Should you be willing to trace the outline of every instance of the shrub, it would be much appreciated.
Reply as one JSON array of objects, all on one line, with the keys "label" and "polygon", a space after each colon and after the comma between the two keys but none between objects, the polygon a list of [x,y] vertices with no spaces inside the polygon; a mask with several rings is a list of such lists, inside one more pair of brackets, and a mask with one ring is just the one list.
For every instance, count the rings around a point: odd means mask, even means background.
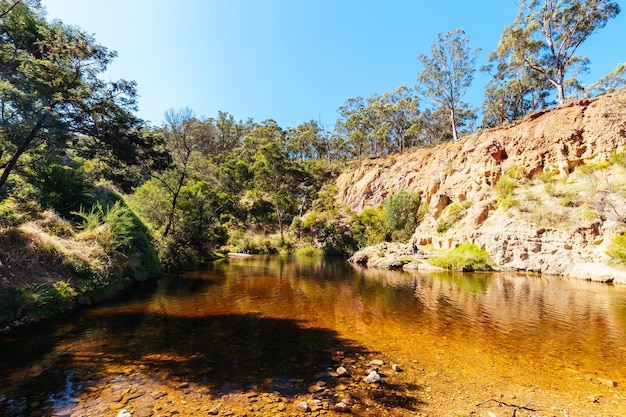
[{"label": "shrub", "polygon": [[91,187],[81,171],[74,168],[58,164],[53,163],[43,165],[37,172],[32,182],[38,190],[38,194],[37,199],[43,208],[52,208],[64,217],[68,217],[71,212],[79,208],[81,204],[88,204],[89,200],[88,191]]},{"label": "shrub", "polygon": [[617,261],[622,263],[626,263],[626,234],[620,234],[613,237],[608,247],[607,248],[606,253]]},{"label": "shrub", "polygon": [[428,262],[434,265],[445,269],[469,271],[490,271],[494,270],[494,265],[488,252],[474,244],[470,243],[466,243],[460,245],[444,254],[430,258]]},{"label": "shrub", "polygon": [[372,245],[386,241],[388,237],[385,225],[385,214],[383,210],[372,208],[367,208],[360,213],[352,215],[349,224],[352,237],[359,248]]},{"label": "shrub", "polygon": [[516,180],[507,173],[502,176],[497,182],[494,188],[495,193],[497,202],[504,210],[508,210],[510,208],[514,206],[518,206],[519,202],[515,199],[514,195],[514,191],[516,187]]},{"label": "shrub", "polygon": [[67,281],[58,281],[51,285],[46,283],[36,284],[29,284],[15,288],[16,294],[14,302],[19,307],[24,318],[31,320],[37,320],[54,315],[66,310],[72,306],[74,302],[74,298],[77,294],[73,287]]},{"label": "shrub", "polygon": [[420,205],[421,197],[419,193],[403,191],[402,190],[397,193],[388,196],[384,204],[385,220],[385,224],[391,233],[393,241],[407,241],[413,233],[417,225],[417,215]]},{"label": "shrub", "polygon": [[462,216],[465,211],[470,207],[471,203],[470,201],[466,201],[461,204],[457,202],[450,204],[445,210],[444,215],[440,219],[438,223],[437,230],[438,233],[444,233],[452,227]]},{"label": "shrub", "polygon": [[316,256],[320,256],[324,255],[324,253],[323,249],[309,246],[305,247],[299,248],[295,250],[295,254],[301,256],[309,256],[311,257]]}]

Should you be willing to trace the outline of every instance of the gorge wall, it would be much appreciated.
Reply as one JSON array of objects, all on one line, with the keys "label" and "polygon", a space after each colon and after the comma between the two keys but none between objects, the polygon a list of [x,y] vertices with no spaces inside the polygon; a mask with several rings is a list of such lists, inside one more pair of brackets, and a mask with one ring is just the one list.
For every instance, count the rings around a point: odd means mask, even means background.
[{"label": "gorge wall", "polygon": [[[571,103],[548,111],[533,114],[515,123],[465,136],[459,141],[390,156],[357,161],[350,164],[336,180],[338,203],[349,205],[355,212],[382,204],[388,195],[403,190],[421,193],[424,216],[414,235],[421,244],[431,244],[437,248],[450,248],[462,242],[473,242],[488,250],[494,260],[502,270],[526,271],[626,283],[626,271],[611,265],[611,260],[605,253],[612,237],[625,231],[626,207],[626,171],[623,165],[600,162],[607,161],[626,144],[626,91]],[[495,186],[504,174],[516,184],[508,204],[498,204]]]}]

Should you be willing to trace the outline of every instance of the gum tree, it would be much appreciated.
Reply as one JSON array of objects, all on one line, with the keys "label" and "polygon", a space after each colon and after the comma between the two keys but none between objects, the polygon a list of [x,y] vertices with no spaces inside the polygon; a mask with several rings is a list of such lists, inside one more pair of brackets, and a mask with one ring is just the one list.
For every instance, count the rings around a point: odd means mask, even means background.
[{"label": "gum tree", "polygon": [[587,58],[575,54],[579,46],[591,35],[603,27],[620,12],[618,3],[607,0],[521,0],[518,14],[514,22],[504,30],[497,48],[492,55],[506,61],[511,67],[524,67],[538,73],[548,81],[557,91],[557,101],[559,105],[565,102],[565,89],[568,83],[576,83],[575,79],[567,80],[568,74],[577,67],[588,63]]},{"label": "gum tree", "polygon": [[422,64],[423,68],[418,77],[421,89],[425,95],[431,98],[439,107],[444,109],[449,115],[454,142],[458,140],[458,128],[461,114],[468,106],[460,100],[472,82],[475,69],[475,61],[479,50],[470,50],[469,45],[469,40],[462,29],[455,29],[443,35],[438,34],[438,41],[431,45],[431,55],[420,54],[419,58]]}]

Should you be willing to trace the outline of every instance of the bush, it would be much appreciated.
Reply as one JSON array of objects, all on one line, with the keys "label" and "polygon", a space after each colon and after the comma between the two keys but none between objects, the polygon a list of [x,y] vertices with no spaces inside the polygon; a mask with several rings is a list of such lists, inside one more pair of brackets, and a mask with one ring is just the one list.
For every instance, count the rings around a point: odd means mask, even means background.
[{"label": "bush", "polygon": [[440,219],[437,226],[437,233],[444,233],[452,227],[462,216],[465,211],[470,207],[471,203],[470,201],[464,201],[463,204],[456,202],[449,205],[445,210],[444,215]]},{"label": "bush", "polygon": [[497,202],[504,210],[508,210],[510,208],[514,206],[518,206],[519,202],[514,198],[514,191],[516,187],[516,180],[507,173],[502,176],[498,181],[494,187]]},{"label": "bush", "polygon": [[311,257],[316,256],[320,256],[324,255],[324,251],[322,249],[314,247],[308,246],[306,247],[299,248],[295,250],[295,254],[301,256],[307,256]]},{"label": "bush", "polygon": [[402,190],[397,193],[388,196],[384,204],[385,220],[385,224],[391,233],[393,241],[407,241],[413,233],[417,225],[417,216],[420,205],[421,198],[419,193],[409,192]]},{"label": "bush", "polygon": [[29,320],[37,320],[57,314],[70,308],[74,304],[74,299],[77,294],[73,287],[67,281],[58,281],[51,285],[46,283],[38,284],[29,284],[16,288],[16,296],[14,302],[20,309],[20,315]]},{"label": "bush", "polygon": [[352,216],[349,223],[351,236],[359,248],[373,245],[385,241],[389,238],[385,225],[385,215],[383,210],[371,208],[367,208],[360,213]]},{"label": "bush", "polygon": [[474,244],[470,243],[466,243],[460,245],[444,254],[430,258],[428,262],[434,265],[445,269],[469,271],[490,271],[494,270],[494,265],[488,252]]},{"label": "bush", "polygon": [[83,204],[90,204],[90,198],[87,191],[92,187],[80,171],[71,167],[53,163],[43,165],[37,172],[32,182],[38,190],[38,201],[44,209],[49,208],[53,209],[64,217],[68,217],[71,212],[77,210]]},{"label": "bush", "polygon": [[606,253],[617,261],[622,263],[626,263],[626,234],[621,234],[613,237],[608,247],[607,248]]}]

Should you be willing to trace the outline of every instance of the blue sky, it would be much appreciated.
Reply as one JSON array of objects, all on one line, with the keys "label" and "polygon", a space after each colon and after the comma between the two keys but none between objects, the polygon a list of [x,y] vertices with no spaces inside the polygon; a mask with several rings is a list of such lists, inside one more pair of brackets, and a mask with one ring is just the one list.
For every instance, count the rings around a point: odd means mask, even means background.
[{"label": "blue sky", "polygon": [[[237,119],[251,118],[258,122],[271,118],[284,128],[293,127],[314,118],[326,126],[332,126],[338,117],[337,109],[350,98],[365,97],[390,91],[401,85],[413,87],[421,68],[418,55],[428,51],[438,34],[457,28],[465,29],[472,48],[481,48],[477,67],[487,63],[487,56],[496,46],[503,29],[513,21],[519,8],[517,0],[404,0],[96,0],[42,0],[50,19],[59,19],[94,35],[97,42],[119,54],[104,78],[134,80],[138,83],[139,101],[139,116],[155,125],[162,125],[166,109],[189,107],[200,117],[215,117],[218,111],[228,112]],[[626,61],[626,0],[619,0],[622,13],[584,43],[578,52],[591,60],[591,71],[582,81],[590,83],[616,68],[617,63]],[[473,107],[481,107],[486,76],[477,73],[472,87],[465,98]]]}]

